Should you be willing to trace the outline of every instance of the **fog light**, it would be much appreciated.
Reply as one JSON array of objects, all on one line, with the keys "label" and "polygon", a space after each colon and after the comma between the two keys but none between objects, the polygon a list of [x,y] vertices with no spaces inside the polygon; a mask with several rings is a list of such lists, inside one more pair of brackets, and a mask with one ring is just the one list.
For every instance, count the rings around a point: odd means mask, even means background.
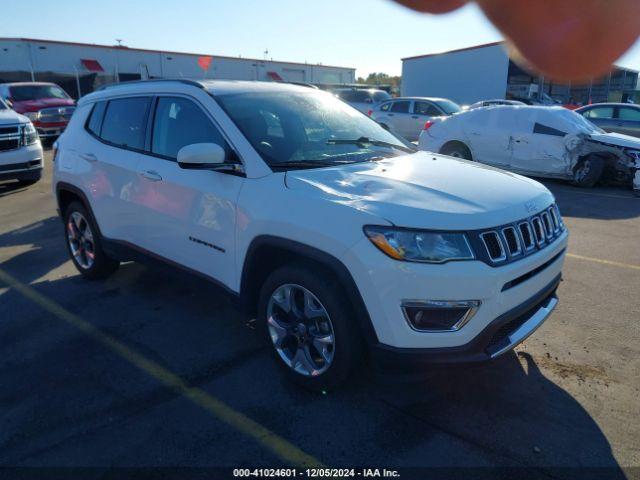
[{"label": "fog light", "polygon": [[404,301],[402,304],[403,313],[411,328],[418,331],[427,332],[445,332],[456,331],[462,328],[475,314],[480,305],[480,301],[471,300],[473,301]]}]

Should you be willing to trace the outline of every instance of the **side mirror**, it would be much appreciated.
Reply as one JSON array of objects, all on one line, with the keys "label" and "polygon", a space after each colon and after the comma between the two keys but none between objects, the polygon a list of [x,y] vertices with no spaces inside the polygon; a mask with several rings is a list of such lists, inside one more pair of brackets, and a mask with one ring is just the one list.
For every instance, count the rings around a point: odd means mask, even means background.
[{"label": "side mirror", "polygon": [[177,155],[178,164],[183,168],[200,169],[204,169],[216,167],[224,164],[226,155],[225,151],[220,145],[213,143],[198,143],[185,146],[180,149]]}]

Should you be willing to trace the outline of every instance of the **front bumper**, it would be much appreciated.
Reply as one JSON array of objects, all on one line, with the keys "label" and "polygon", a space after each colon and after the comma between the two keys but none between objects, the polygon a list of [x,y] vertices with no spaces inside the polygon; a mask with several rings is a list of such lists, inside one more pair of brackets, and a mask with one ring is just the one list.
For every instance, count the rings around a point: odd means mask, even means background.
[{"label": "front bumper", "polygon": [[[419,352],[424,351],[438,352],[442,349],[452,352],[464,352],[495,325],[496,319],[500,319],[536,298],[552,284],[560,278],[568,241],[568,232],[565,231],[545,248],[522,259],[502,266],[492,267],[480,261],[460,261],[437,265],[401,262],[385,257],[367,238],[358,243],[341,258],[343,262],[352,275],[366,308],[370,322],[369,334],[365,333],[370,346]],[[480,305],[471,319],[458,331],[416,331],[405,317],[401,306],[406,300],[444,301],[477,301]],[[555,301],[546,306],[552,309]]]},{"label": "front bumper", "polygon": [[43,150],[39,141],[33,144],[13,150],[0,152],[0,179],[34,179],[41,174],[43,167]]},{"label": "front bumper", "polygon": [[422,367],[439,363],[472,363],[492,360],[510,351],[516,346],[525,340],[541,326],[558,304],[556,290],[561,280],[559,275],[548,285],[527,301],[499,317],[492,322],[471,341],[464,345],[446,348],[397,348],[382,344],[374,345],[370,352],[373,364],[384,371],[395,370],[404,372]]}]

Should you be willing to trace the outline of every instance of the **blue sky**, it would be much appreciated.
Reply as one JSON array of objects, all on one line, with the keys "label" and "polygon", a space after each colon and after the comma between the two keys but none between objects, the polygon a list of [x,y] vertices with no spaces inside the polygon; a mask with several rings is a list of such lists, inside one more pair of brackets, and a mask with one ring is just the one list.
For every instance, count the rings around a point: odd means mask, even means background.
[{"label": "blue sky", "polygon": [[[400,74],[402,57],[447,50],[500,40],[501,36],[473,4],[449,15],[432,16],[415,13],[387,0],[209,0],[41,0],[2,0],[2,12],[10,13],[9,20],[4,18],[0,31],[1,37],[23,37],[107,44],[114,44],[117,37],[123,39],[125,46],[261,58],[266,48],[274,59],[357,67],[358,77],[373,71]],[[625,66],[640,70],[640,42],[618,62]]]}]

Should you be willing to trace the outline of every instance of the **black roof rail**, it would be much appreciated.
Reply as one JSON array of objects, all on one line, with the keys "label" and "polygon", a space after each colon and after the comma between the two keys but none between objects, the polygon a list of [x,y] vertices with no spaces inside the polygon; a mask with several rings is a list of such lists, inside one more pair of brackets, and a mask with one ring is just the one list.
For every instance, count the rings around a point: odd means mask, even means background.
[{"label": "black roof rail", "polygon": [[97,89],[96,91],[100,91],[115,87],[124,85],[141,84],[155,82],[178,82],[199,88],[204,90],[204,86],[199,82],[194,80],[181,78],[163,78],[159,79],[135,80],[116,83],[105,85]]}]

